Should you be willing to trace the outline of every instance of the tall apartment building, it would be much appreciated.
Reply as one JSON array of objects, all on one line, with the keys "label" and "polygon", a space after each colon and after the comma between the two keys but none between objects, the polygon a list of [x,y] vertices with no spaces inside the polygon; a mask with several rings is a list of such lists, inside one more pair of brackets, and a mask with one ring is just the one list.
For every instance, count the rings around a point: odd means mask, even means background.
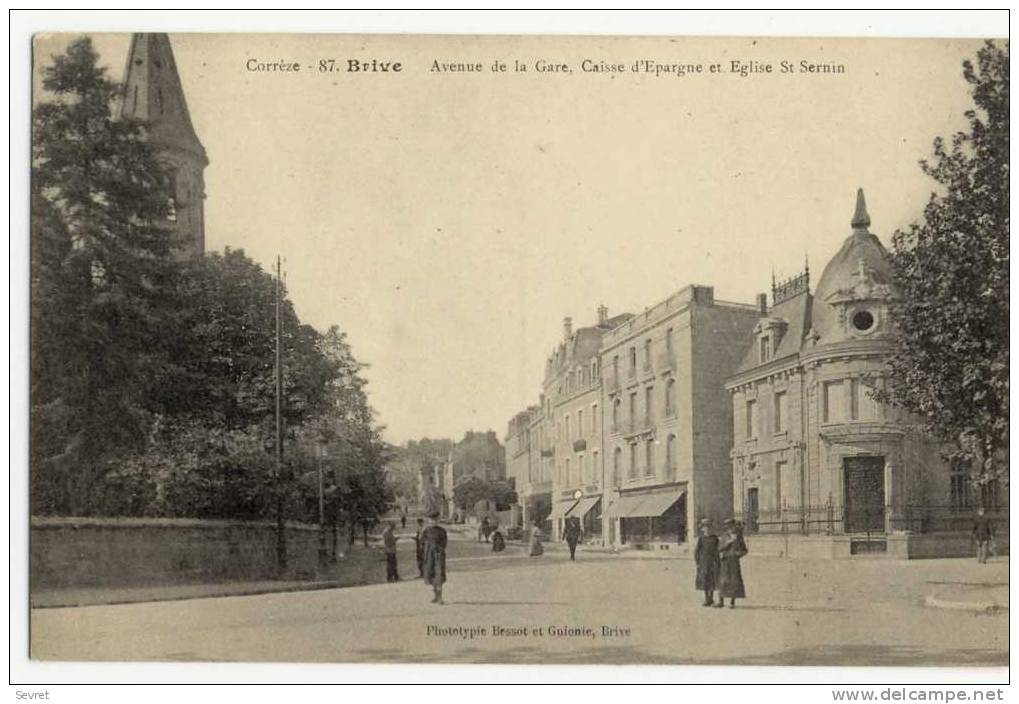
[{"label": "tall apartment building", "polygon": [[716,301],[711,287],[690,285],[604,334],[600,350],[603,421],[601,435],[604,461],[602,541],[611,546],[669,547],[688,542],[694,536],[698,519],[708,517],[718,521],[732,512],[732,491],[729,453],[733,434],[731,412],[723,382],[740,361],[760,312],[754,306]]},{"label": "tall apartment building", "polygon": [[601,503],[603,486],[602,403],[600,352],[604,335],[632,317],[625,313],[609,318],[607,308],[602,306],[597,310],[597,324],[574,330],[571,317],[564,318],[563,339],[547,360],[543,388],[546,430],[549,434],[552,482],[550,529],[554,540],[561,537],[565,517],[579,518],[587,534],[601,536]]}]

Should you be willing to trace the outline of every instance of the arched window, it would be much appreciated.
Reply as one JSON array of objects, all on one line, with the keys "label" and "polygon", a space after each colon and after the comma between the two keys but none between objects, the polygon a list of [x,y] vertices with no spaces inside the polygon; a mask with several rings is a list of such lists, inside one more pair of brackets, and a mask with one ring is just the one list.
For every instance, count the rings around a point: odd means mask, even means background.
[{"label": "arched window", "polygon": [[654,439],[648,438],[645,444],[646,463],[645,468],[645,474],[649,476],[654,473],[653,459]]},{"label": "arched window", "polygon": [[675,380],[670,378],[666,383],[665,392],[665,417],[673,417],[676,413],[675,401],[674,397],[675,389]]},{"label": "arched window", "polygon": [[676,437],[674,434],[670,434],[667,439],[666,456],[666,469],[667,475],[671,478],[675,477],[676,467]]}]

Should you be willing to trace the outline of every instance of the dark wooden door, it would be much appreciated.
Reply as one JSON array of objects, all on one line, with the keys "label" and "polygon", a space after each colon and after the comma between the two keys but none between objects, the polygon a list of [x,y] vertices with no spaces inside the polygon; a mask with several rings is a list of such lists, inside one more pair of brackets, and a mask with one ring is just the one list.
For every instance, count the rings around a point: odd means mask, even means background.
[{"label": "dark wooden door", "polygon": [[747,523],[747,528],[749,532],[757,532],[758,528],[759,506],[759,492],[758,488],[750,488],[747,492],[746,519]]},{"label": "dark wooden door", "polygon": [[844,524],[846,533],[873,532],[884,532],[885,526],[884,457],[875,456],[844,458]]}]

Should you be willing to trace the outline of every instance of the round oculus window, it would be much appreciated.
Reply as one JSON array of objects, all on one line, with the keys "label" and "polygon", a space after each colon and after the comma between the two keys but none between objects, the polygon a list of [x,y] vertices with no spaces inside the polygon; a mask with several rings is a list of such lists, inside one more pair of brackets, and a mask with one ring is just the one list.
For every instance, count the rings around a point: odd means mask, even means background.
[{"label": "round oculus window", "polygon": [[864,310],[860,310],[853,314],[852,319],[852,324],[855,329],[861,332],[866,332],[873,328],[875,321],[873,314],[871,312]]}]

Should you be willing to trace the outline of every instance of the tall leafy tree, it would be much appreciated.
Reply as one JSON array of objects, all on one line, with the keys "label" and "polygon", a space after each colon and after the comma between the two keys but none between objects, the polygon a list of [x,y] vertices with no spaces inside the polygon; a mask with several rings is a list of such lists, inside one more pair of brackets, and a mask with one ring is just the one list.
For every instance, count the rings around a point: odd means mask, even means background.
[{"label": "tall leafy tree", "polygon": [[151,345],[168,316],[174,270],[165,225],[169,209],[166,175],[137,121],[114,119],[113,108],[120,88],[105,75],[89,38],[76,39],[43,73],[44,98],[33,110],[32,157],[32,286],[31,443],[33,511],[87,513],[93,510],[93,488],[116,456],[144,441],[150,408],[144,391],[162,363]]},{"label": "tall leafy tree", "polygon": [[892,259],[901,296],[892,311],[899,332],[898,349],[890,362],[891,371],[886,399],[922,417],[928,429],[955,449],[952,459],[970,466],[976,483],[990,483],[1007,473],[1009,368],[1009,44],[988,42],[979,50],[975,62],[965,60],[962,73],[970,89],[975,107],[965,113],[969,128],[948,140],[935,139],[932,159],[920,165],[941,187],[930,198],[921,221],[894,235]]}]

